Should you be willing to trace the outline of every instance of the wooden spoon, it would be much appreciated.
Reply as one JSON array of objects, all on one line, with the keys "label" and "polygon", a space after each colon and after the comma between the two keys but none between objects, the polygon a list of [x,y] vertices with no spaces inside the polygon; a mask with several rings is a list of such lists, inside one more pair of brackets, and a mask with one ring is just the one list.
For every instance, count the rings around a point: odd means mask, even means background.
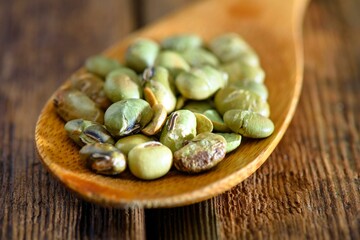
[{"label": "wooden spoon", "polygon": [[51,98],[46,104],[39,117],[35,133],[37,149],[43,163],[53,175],[59,179],[64,185],[82,197],[89,201],[108,206],[123,207],[141,206],[150,208],[179,206],[194,203],[204,200],[228,190],[248,177],[262,165],[282,138],[293,116],[299,97],[302,83],[303,71],[303,56],[301,34],[301,26],[307,0],[209,0],[197,3],[181,11],[171,15],[154,24],[134,33],[105,52],[107,55],[121,59],[127,46],[137,37],[148,37],[159,40],[167,36],[179,33],[196,33],[202,36],[206,41],[217,35],[228,32],[236,32],[242,35],[251,46],[257,51],[266,74],[265,82],[268,87],[270,95],[268,100],[271,108],[271,118],[275,125],[275,131],[270,137],[262,140],[254,140],[243,143],[238,150],[230,154],[214,169],[205,173],[196,175],[188,175],[173,170],[163,178],[152,181],[146,181],[138,180],[129,173],[124,173],[117,177],[109,177],[95,174],[90,171],[79,158],[79,148],[69,140],[64,130],[64,122],[56,115]]}]

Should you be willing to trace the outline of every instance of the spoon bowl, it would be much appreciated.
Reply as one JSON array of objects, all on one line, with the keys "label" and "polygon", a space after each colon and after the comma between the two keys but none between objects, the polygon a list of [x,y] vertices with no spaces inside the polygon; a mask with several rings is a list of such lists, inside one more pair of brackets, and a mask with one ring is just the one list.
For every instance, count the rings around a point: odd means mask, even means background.
[{"label": "spoon bowl", "polygon": [[122,60],[127,47],[136,37],[147,37],[158,40],[168,36],[180,33],[197,33],[207,41],[216,36],[228,32],[237,32],[255,49],[258,54],[266,75],[265,83],[269,91],[269,103],[271,111],[271,118],[275,126],[275,131],[270,137],[260,140],[245,140],[238,149],[232,153],[228,154],[226,158],[212,170],[198,175],[187,175],[172,169],[165,177],[151,181],[143,181],[135,178],[128,171],[116,177],[110,177],[96,174],[90,171],[79,158],[79,148],[68,138],[64,129],[64,123],[57,115],[53,106],[52,97],[48,100],[39,117],[35,132],[36,145],[42,162],[53,175],[71,190],[87,200],[106,206],[121,207],[131,207],[138,206],[151,208],[160,207],[172,207],[190,204],[204,200],[228,190],[248,177],[262,165],[282,138],[293,116],[299,97],[302,83],[303,71],[303,62],[301,32],[302,20],[308,0],[221,0],[210,0],[199,2],[188,7],[132,34],[117,44],[105,51],[106,55]]}]

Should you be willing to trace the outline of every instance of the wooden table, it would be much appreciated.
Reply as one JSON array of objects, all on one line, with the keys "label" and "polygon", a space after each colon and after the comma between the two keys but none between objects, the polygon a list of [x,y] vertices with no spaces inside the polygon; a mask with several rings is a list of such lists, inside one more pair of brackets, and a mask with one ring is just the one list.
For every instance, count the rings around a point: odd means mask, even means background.
[{"label": "wooden table", "polygon": [[76,0],[50,1],[2,0],[0,4],[0,148],[0,239],[219,239],[360,239],[360,143],[359,139],[360,125],[360,0],[313,0],[309,7],[304,24],[305,68],[303,91],[295,116],[282,141],[264,165],[252,176],[229,191],[206,201],[188,206],[169,209],[108,209],[83,201],[69,192],[44,169],[36,153],[34,142],[34,129],[37,117],[45,102],[70,74],[82,65],[85,58],[99,52],[137,28],[175,9],[188,4],[191,0],[155,0],[151,1],[111,0]]}]

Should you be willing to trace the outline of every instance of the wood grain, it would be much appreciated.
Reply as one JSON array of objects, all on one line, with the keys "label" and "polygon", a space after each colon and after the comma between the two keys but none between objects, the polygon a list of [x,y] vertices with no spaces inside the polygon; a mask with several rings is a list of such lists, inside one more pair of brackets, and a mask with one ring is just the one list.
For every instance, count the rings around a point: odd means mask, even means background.
[{"label": "wood grain", "polygon": [[[304,27],[305,65],[305,75],[302,95],[294,118],[282,141],[266,163],[251,177],[231,190],[210,200],[180,208],[148,210],[137,209],[121,210],[107,209],[82,201],[69,192],[48,174],[40,164],[35,152],[33,134],[36,119],[44,103],[68,75],[80,66],[86,57],[103,49],[124,36],[137,24],[133,22],[131,1],[106,1],[105,5],[91,1],[44,1],[6,0],[0,2],[0,109],[2,113],[0,120],[0,193],[0,239],[142,239],[145,235],[150,239],[313,239],[360,239],[360,168],[360,113],[359,104],[360,34],[359,0],[313,0],[308,11]],[[150,5],[144,11],[154,12],[160,5]],[[110,31],[103,27],[104,23],[118,25]]]},{"label": "wood grain", "polygon": [[[106,5],[96,1],[17,1],[0,1],[0,82],[0,109],[3,114],[0,118],[0,152],[1,156],[0,171],[0,239],[36,239],[115,238],[140,239],[145,237],[143,209],[118,210],[102,208],[80,200],[66,190],[53,179],[41,165],[35,151],[34,138],[34,129],[36,121],[43,104],[68,75],[80,66],[86,57],[99,51],[128,34],[134,27],[133,19],[127,10],[131,8],[131,1],[109,1]],[[94,19],[89,22],[89,16]]]},{"label": "wood grain", "polygon": [[354,9],[359,9],[359,4],[354,1],[312,1],[308,11],[304,27],[305,63],[305,73],[303,90],[299,105],[291,125],[277,148],[266,163],[253,175],[245,181],[224,194],[201,204],[197,204],[195,209],[203,216],[200,220],[192,210],[194,206],[168,210],[146,210],[146,228],[149,235],[161,239],[167,239],[169,232],[177,239],[183,239],[183,235],[175,232],[189,232],[207,239],[202,233],[214,228],[217,232],[212,238],[234,239],[360,239],[360,184],[359,177],[360,157],[359,126],[360,113],[358,93],[360,89],[359,80],[359,35],[360,19]]}]

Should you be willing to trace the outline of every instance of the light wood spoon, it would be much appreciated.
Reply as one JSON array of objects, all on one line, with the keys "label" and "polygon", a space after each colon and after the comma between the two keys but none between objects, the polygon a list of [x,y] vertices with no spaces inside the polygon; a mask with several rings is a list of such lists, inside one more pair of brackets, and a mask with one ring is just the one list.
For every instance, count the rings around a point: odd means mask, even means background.
[{"label": "light wood spoon", "polygon": [[64,122],[56,115],[53,105],[52,98],[47,102],[38,119],[35,134],[37,149],[43,163],[51,173],[67,187],[82,197],[89,201],[108,206],[123,207],[130,207],[139,206],[151,208],[180,206],[197,202],[204,200],[228,190],[248,177],[260,167],[272,152],[284,134],[293,116],[299,97],[302,84],[303,72],[303,55],[301,33],[303,15],[307,4],[307,0],[210,0],[197,3],[181,11],[164,18],[158,22],[132,34],[124,40],[107,50],[107,55],[121,59],[127,46],[138,36],[147,37],[159,40],[167,36],[179,33],[196,33],[202,36],[206,41],[217,35],[228,32],[239,32],[252,47],[257,51],[266,74],[265,82],[269,90],[270,95],[268,100],[271,108],[271,118],[275,125],[275,132],[267,139],[247,141],[240,146],[238,150],[230,154],[216,167],[212,170],[198,175],[188,175],[173,170],[163,178],[152,181],[146,181],[138,180],[129,173],[125,173],[117,177],[109,177],[95,174],[89,170],[79,158],[78,149],[69,139],[64,130]]}]

